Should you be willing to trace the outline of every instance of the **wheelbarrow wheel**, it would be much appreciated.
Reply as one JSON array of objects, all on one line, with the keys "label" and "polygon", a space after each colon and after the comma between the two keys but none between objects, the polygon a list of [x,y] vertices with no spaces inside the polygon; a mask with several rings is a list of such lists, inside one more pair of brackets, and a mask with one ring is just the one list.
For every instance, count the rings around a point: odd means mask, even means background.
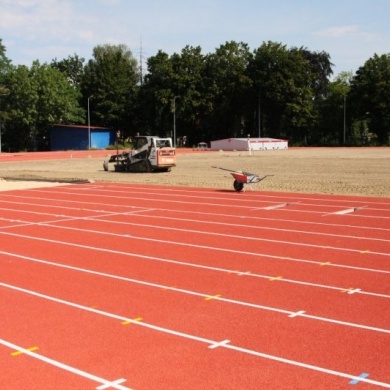
[{"label": "wheelbarrow wheel", "polygon": [[238,192],[242,191],[244,186],[244,183],[237,180],[236,179],[233,183],[233,185],[234,189]]}]

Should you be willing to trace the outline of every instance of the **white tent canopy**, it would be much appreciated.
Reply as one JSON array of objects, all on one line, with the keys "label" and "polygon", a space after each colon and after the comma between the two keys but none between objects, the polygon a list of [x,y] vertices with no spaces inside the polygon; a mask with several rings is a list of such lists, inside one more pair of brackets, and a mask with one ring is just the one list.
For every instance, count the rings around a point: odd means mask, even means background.
[{"label": "white tent canopy", "polygon": [[210,146],[210,150],[223,150],[230,151],[234,150],[241,151],[269,150],[283,150],[288,149],[288,141],[286,140],[270,138],[230,138],[226,139],[211,141]]}]

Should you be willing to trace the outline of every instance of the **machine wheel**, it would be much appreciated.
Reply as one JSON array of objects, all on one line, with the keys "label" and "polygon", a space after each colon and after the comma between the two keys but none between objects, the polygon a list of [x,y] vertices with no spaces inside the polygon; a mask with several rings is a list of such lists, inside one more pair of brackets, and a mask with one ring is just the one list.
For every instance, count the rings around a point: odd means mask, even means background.
[{"label": "machine wheel", "polygon": [[151,173],[153,170],[152,166],[149,160],[147,159],[145,160],[144,161],[144,168],[146,173]]},{"label": "machine wheel", "polygon": [[124,172],[126,170],[126,166],[122,164],[116,163],[118,164],[114,164],[114,171],[117,172]]},{"label": "machine wheel", "polygon": [[242,191],[244,186],[244,183],[237,180],[236,179],[233,183],[233,185],[234,189],[238,192]]}]

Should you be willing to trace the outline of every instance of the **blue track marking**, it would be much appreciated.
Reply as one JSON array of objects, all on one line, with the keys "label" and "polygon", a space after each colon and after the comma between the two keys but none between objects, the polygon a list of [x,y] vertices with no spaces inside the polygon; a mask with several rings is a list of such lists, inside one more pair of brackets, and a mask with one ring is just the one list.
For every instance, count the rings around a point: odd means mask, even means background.
[{"label": "blue track marking", "polygon": [[363,379],[367,378],[370,375],[367,373],[362,373],[361,375],[360,373],[359,378],[350,381],[349,384],[355,385],[359,383],[360,382],[360,378]]}]

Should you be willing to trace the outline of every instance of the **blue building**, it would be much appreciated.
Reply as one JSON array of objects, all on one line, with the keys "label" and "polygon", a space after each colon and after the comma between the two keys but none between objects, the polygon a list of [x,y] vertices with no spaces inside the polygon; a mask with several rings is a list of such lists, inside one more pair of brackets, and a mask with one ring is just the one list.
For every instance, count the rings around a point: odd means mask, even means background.
[{"label": "blue building", "polygon": [[88,139],[90,135],[90,147],[94,149],[104,149],[116,142],[116,132],[112,129],[102,127],[75,125],[53,125],[50,129],[50,150],[54,151],[63,150],[89,150],[89,144]]}]

